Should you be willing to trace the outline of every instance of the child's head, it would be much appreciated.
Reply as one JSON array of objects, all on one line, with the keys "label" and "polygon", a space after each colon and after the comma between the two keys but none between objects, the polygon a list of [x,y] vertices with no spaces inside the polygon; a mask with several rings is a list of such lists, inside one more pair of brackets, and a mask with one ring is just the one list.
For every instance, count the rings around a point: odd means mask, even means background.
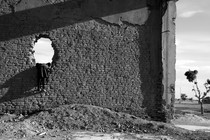
[{"label": "child's head", "polygon": [[46,64],[48,65],[46,66],[51,67],[51,63],[50,62]]}]

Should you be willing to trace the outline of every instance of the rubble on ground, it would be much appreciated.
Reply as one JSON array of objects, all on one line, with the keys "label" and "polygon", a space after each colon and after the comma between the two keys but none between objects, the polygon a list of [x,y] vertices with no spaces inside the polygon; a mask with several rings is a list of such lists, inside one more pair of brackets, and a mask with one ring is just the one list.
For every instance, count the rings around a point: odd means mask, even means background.
[{"label": "rubble on ground", "polygon": [[73,104],[71,105],[65,105],[39,112],[29,116],[18,115],[8,114],[1,116],[0,121],[0,139],[4,138],[6,139],[11,138],[26,139],[30,139],[38,137],[46,137],[52,139],[55,137],[59,139],[59,134],[69,132],[65,135],[70,135],[70,132],[76,131],[91,132],[107,134],[108,133],[135,134],[139,134],[161,136],[169,136],[175,139],[190,140],[202,140],[202,137],[210,139],[210,134],[199,132],[194,132],[179,128],[177,128],[173,125],[164,123],[145,120],[132,115],[127,114],[118,112],[114,112],[108,109],[89,105]]}]

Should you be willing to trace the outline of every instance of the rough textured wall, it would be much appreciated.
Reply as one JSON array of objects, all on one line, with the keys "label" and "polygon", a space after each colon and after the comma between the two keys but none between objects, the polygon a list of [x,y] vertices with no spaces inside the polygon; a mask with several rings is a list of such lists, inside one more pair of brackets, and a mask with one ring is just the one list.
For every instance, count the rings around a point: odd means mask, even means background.
[{"label": "rough textured wall", "polygon": [[[147,114],[154,119],[159,120],[164,120],[165,118],[162,101],[162,72],[161,27],[161,0],[152,1],[146,0],[68,0],[70,1],[54,0],[11,0],[9,1],[1,1],[0,22],[0,80],[0,108],[1,112],[31,112],[64,104],[80,103],[81,104],[90,104],[109,108],[116,111],[128,112],[128,113],[143,117]],[[36,71],[35,64],[31,61],[33,57],[32,51],[34,40],[41,37],[47,37],[51,39],[55,54],[53,58],[53,70],[48,83],[46,92],[36,92]]]}]

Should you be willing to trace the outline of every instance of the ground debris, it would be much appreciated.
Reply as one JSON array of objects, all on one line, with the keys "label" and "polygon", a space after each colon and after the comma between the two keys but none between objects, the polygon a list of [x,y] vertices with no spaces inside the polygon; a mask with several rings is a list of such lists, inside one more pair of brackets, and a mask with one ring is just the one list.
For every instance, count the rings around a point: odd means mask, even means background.
[{"label": "ground debris", "polygon": [[[47,139],[61,139],[65,136],[67,138],[71,138],[80,132],[85,135],[87,134],[93,134],[98,137],[98,133],[107,137],[112,136],[117,136],[113,134],[120,134],[120,136],[127,136],[132,134],[133,140],[137,140],[140,136],[150,136],[154,138],[157,137],[157,140],[161,140],[167,138],[166,140],[173,140],[177,139],[188,140],[202,140],[202,136],[203,137],[210,139],[210,135],[206,133],[200,132],[194,132],[179,128],[177,128],[173,125],[164,123],[145,120],[125,113],[114,112],[108,109],[89,105],[74,104],[70,105],[64,105],[53,109],[45,110],[27,117],[21,116],[17,116],[10,114],[6,114],[0,118],[0,139],[4,138],[5,139],[15,138],[20,139],[38,139],[42,138]],[[137,138],[137,134],[139,137]]]}]

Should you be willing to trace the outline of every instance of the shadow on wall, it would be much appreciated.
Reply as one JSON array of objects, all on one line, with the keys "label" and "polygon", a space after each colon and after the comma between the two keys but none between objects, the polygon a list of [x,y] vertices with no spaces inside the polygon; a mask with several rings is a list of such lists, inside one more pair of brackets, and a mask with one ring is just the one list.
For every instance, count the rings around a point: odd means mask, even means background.
[{"label": "shadow on wall", "polygon": [[[44,3],[45,6],[37,7],[33,4],[33,0],[29,0],[27,4],[32,7],[29,9],[25,9],[24,1],[20,2],[17,6],[10,5],[13,9],[12,13],[0,15],[0,41],[5,41],[16,38],[28,35],[50,31],[54,29],[71,25],[82,22],[107,16],[113,15],[130,11],[147,7],[148,3],[144,0],[139,1],[139,0],[103,0],[75,0],[67,1],[59,3],[47,5]],[[0,88],[2,91],[2,97],[0,97],[0,102],[10,101],[14,99],[25,97],[38,93],[34,89],[36,85],[36,81],[35,72],[36,68],[32,67],[16,75],[4,83]],[[55,53],[53,60],[55,59],[56,55]],[[32,2],[32,4],[29,3]]]},{"label": "shadow on wall", "polygon": [[9,14],[0,15],[0,41],[3,41],[24,36],[42,32],[44,31],[48,31],[62,27],[68,26],[73,24],[90,20],[94,18],[104,17],[107,16],[134,10],[142,8],[147,7],[147,3],[143,0],[139,1],[140,0],[117,0],[113,1],[109,0],[73,0],[59,3],[55,4],[46,5],[46,3],[42,4],[46,6],[38,7],[33,6],[33,0],[31,5],[29,0],[27,4],[34,8],[28,9],[22,9],[25,7],[24,2],[20,2],[20,6],[13,6],[13,8],[17,10]]},{"label": "shadow on wall", "polygon": [[0,98],[0,103],[13,100],[16,99],[26,97],[39,93],[36,89],[35,86],[36,88],[36,67],[32,67],[28,69],[19,73],[8,80],[2,85],[0,86],[0,90],[3,91],[4,94]]}]

